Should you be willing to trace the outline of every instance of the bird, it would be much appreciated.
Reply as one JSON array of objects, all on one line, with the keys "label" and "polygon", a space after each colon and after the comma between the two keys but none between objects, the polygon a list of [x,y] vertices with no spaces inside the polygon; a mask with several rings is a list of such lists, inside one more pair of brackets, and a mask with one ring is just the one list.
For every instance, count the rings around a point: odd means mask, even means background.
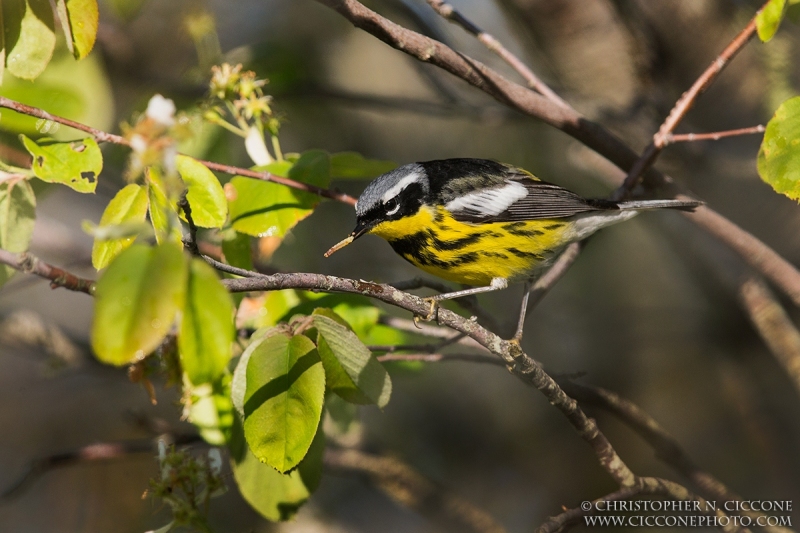
[{"label": "bird", "polygon": [[542,180],[521,168],[487,159],[455,158],[405,164],[376,178],[363,190],[356,203],[356,226],[349,236],[330,248],[324,255],[328,257],[365,234],[372,234],[385,238],[397,254],[425,272],[449,281],[471,286],[467,289],[439,294],[429,298],[431,310],[426,320],[432,319],[439,301],[507,288],[510,283],[525,282],[526,286],[517,330],[512,340],[520,342],[528,296],[534,278],[570,243],[583,240],[601,228],[627,220],[644,210],[669,209],[692,211],[703,203],[696,200],[665,199],[618,201],[585,198],[560,186]]}]

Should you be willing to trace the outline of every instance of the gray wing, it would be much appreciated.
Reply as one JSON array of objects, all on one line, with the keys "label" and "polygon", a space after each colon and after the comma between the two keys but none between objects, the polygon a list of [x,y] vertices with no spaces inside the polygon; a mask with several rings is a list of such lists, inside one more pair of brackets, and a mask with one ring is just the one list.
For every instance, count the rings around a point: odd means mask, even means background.
[{"label": "gray wing", "polygon": [[503,186],[474,192],[451,201],[446,206],[456,220],[475,223],[524,221],[542,219],[565,218],[584,213],[601,210],[618,209],[617,204],[613,202],[600,200],[588,200],[562,187],[546,182],[535,180],[524,174],[518,174],[506,180]]}]

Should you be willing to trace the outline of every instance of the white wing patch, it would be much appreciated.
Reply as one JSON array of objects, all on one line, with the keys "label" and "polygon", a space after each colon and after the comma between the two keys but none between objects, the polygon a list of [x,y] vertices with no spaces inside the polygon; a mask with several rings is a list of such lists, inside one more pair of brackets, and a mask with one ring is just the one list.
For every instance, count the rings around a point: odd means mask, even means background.
[{"label": "white wing patch", "polygon": [[396,196],[412,183],[418,182],[422,177],[422,173],[414,171],[405,176],[401,179],[393,186],[385,192],[381,199],[383,203],[385,203]]},{"label": "white wing patch", "polygon": [[510,181],[504,186],[499,188],[480,191],[480,192],[471,193],[455,199],[446,204],[445,208],[452,213],[466,210],[481,216],[489,217],[498,215],[507,209],[513,204],[519,200],[527,196],[527,190],[525,186],[517,182]]}]

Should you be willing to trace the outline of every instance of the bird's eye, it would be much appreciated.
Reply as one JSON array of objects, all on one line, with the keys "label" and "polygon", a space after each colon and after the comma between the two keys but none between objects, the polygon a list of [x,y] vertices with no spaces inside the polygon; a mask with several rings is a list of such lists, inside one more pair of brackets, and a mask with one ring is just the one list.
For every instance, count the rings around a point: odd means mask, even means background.
[{"label": "bird's eye", "polygon": [[399,210],[400,206],[396,198],[392,198],[385,202],[384,206],[386,210],[386,215],[390,216],[396,214]]}]

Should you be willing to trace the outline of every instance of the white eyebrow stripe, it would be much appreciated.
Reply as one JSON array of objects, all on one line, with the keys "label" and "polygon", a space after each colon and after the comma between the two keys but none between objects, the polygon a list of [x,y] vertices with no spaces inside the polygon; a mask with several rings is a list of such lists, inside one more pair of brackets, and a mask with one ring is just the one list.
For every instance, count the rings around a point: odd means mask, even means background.
[{"label": "white eyebrow stripe", "polygon": [[418,182],[422,176],[420,172],[415,171],[400,179],[395,185],[385,192],[381,199],[384,203],[396,196],[403,190],[412,183]]},{"label": "white eyebrow stripe", "polygon": [[505,186],[498,188],[468,194],[450,201],[445,207],[448,211],[453,212],[464,210],[468,210],[485,217],[496,216],[504,211],[517,201],[527,196],[527,190],[525,186],[517,182],[508,182]]}]

